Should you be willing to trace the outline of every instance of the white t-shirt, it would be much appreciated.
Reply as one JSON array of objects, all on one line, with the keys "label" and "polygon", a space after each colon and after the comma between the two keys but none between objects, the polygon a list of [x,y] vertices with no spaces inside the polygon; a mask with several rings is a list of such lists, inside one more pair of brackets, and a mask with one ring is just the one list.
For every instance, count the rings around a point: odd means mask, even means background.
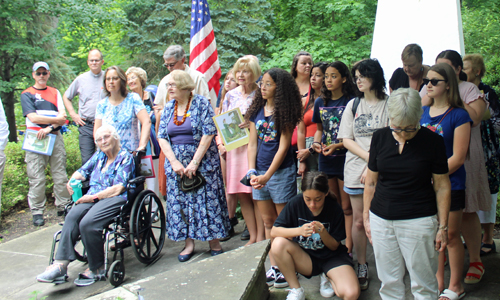
[{"label": "white t-shirt", "polygon": [[[342,118],[338,135],[339,139],[347,138],[354,140],[364,151],[369,151],[373,134],[377,129],[389,126],[389,117],[387,107],[387,100],[379,100],[376,105],[370,107],[362,97],[355,114],[353,118],[352,109],[355,98],[347,104]],[[344,185],[349,188],[364,188],[364,184],[360,183],[361,175],[365,170],[368,162],[354,154],[350,151],[347,151],[344,169]]]}]

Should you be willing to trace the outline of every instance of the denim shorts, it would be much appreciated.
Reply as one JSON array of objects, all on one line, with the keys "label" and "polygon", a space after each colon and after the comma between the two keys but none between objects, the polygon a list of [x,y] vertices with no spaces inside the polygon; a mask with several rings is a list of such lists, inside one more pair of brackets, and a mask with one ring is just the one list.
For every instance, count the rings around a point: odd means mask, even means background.
[{"label": "denim shorts", "polygon": [[[281,204],[286,203],[293,197],[297,195],[296,174],[296,169],[295,165],[290,165],[292,166],[281,169],[278,169],[272,176],[265,186],[259,190],[252,188],[252,194],[254,200],[270,200],[272,199],[275,204]],[[257,170],[258,175],[263,175],[267,172],[263,170]]]},{"label": "denim shorts", "polygon": [[349,195],[363,195],[364,189],[365,188],[349,188],[344,185],[343,190]]}]

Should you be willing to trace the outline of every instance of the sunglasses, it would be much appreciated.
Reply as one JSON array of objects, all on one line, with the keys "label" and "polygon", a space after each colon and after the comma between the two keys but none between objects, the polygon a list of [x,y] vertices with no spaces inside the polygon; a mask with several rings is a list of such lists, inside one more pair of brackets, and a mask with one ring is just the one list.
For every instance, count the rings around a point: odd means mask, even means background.
[{"label": "sunglasses", "polygon": [[38,76],[44,75],[42,76],[48,75],[48,72],[35,72],[35,75]]},{"label": "sunglasses", "polygon": [[430,79],[424,78],[423,81],[424,85],[428,85],[429,81],[432,85],[432,86],[436,86],[438,85],[440,81],[442,81],[446,82],[446,80],[434,79]]}]

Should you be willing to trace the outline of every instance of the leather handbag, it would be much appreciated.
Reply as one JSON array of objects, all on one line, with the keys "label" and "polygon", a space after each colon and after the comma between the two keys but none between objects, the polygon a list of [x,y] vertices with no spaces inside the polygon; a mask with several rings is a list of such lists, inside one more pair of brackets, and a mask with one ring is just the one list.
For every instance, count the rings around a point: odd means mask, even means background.
[{"label": "leather handbag", "polygon": [[192,177],[191,180],[188,176],[183,176],[180,181],[180,188],[183,192],[187,192],[196,190],[200,187],[204,185],[206,182],[205,178],[197,171]]}]

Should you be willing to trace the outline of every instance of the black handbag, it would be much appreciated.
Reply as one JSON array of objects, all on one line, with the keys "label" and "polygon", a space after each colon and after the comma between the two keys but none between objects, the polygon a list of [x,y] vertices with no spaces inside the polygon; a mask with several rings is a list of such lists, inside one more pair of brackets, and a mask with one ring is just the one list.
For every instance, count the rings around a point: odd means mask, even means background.
[{"label": "black handbag", "polygon": [[[246,175],[244,175],[244,176],[240,181],[243,185],[251,187],[250,180],[250,178]],[[260,146],[262,145],[263,139],[264,139],[267,132],[268,127],[266,127],[263,133],[263,138],[259,144],[257,149],[256,154],[257,156]],[[270,121],[271,121],[274,115],[273,114]],[[269,121],[268,124],[270,123]]]},{"label": "black handbag", "polygon": [[194,191],[195,190],[204,185],[206,182],[205,178],[197,171],[192,177],[191,179],[185,175],[181,178],[180,183],[180,189],[184,192]]}]

